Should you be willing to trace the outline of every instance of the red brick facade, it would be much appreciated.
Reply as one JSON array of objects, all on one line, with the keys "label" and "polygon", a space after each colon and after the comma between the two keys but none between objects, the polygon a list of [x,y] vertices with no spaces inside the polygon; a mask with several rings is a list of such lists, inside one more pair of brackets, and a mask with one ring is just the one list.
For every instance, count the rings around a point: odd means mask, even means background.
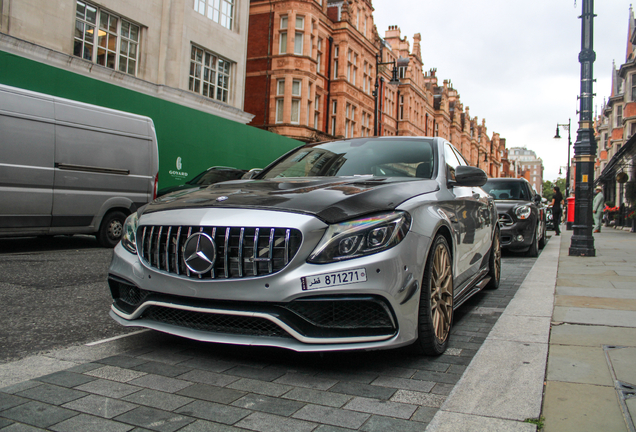
[{"label": "red brick facade", "polygon": [[[370,0],[251,0],[246,85],[245,110],[255,115],[251,125],[307,142],[374,135],[385,136],[441,136],[454,144],[471,164],[481,167],[493,178],[502,175],[501,158],[506,142],[495,133],[488,137],[485,121],[470,116],[468,107],[464,108],[457,91],[447,79],[440,85],[434,68],[424,73],[421,52],[421,34],[413,35],[413,46],[402,36],[398,26],[390,26],[382,40],[373,23],[373,7]],[[398,64],[399,86],[391,83],[393,65]]]}]

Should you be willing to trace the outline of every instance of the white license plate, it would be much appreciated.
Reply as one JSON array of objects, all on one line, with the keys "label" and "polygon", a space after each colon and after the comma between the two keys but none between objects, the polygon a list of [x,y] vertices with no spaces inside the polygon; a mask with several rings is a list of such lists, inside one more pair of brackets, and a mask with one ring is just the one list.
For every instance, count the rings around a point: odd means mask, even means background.
[{"label": "white license plate", "polygon": [[301,278],[302,290],[310,290],[357,283],[367,281],[366,268],[358,268],[344,271],[327,273]]}]

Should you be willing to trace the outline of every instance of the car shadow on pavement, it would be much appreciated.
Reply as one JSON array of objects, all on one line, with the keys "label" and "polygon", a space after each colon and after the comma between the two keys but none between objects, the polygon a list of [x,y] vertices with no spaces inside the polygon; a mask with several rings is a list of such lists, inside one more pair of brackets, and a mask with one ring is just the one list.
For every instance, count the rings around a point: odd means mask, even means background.
[{"label": "car shadow on pavement", "polygon": [[59,235],[57,236],[16,237],[6,238],[0,238],[0,254],[39,252],[44,251],[98,248],[99,246],[95,237],[88,235]]}]

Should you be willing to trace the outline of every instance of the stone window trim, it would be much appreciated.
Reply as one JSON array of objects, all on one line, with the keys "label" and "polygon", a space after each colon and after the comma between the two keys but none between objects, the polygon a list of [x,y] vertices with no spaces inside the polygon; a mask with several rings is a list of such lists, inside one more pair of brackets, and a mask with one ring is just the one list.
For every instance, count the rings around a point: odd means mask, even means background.
[{"label": "stone window trim", "polygon": [[[114,13],[88,2],[77,0],[76,4],[75,25],[73,43],[73,55],[108,68],[131,75],[137,76],[139,65],[141,37],[142,26]],[[97,30],[97,37],[94,36]]]}]

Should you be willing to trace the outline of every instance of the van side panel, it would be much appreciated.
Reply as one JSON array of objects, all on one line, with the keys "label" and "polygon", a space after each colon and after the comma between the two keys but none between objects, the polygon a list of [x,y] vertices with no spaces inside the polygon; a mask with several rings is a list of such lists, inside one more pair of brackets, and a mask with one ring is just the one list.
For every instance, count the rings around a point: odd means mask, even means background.
[{"label": "van side panel", "polygon": [[[97,230],[104,212],[103,205],[110,197],[119,197],[123,208],[128,209],[134,204],[150,202],[154,180],[151,169],[153,164],[152,149],[154,142],[148,137],[126,135],[112,131],[75,125],[71,127],[59,123],[56,127],[55,182],[53,198],[53,221],[52,228],[73,226],[87,228],[86,232],[93,232]],[[123,118],[122,123],[129,121]]]},{"label": "van side panel", "polygon": [[54,105],[51,99],[23,95],[0,88],[0,234],[10,234],[14,232],[47,233],[51,222],[52,198],[52,191],[54,179],[54,150],[55,146],[54,123]]}]

